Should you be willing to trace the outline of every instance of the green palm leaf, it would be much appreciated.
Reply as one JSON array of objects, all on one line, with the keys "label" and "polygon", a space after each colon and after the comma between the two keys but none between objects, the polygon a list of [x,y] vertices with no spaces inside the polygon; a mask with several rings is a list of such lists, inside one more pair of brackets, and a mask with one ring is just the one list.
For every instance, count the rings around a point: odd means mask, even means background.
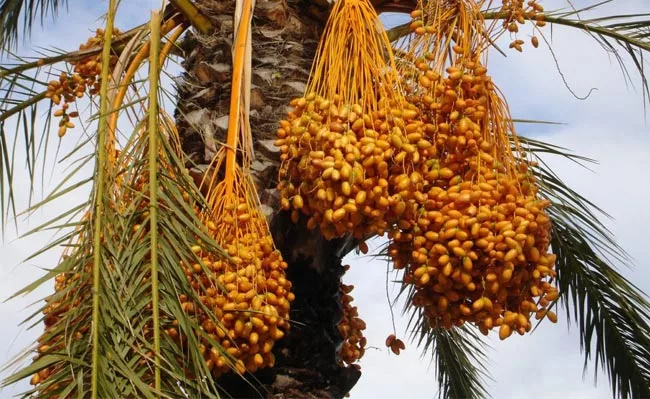
[{"label": "green palm leaf", "polygon": [[565,157],[577,162],[584,162],[585,158],[576,156],[561,148],[535,140],[519,138],[527,149],[540,163],[532,169],[540,184],[540,195],[551,200],[552,204],[548,211],[553,223],[551,246],[557,257],[556,269],[558,285],[561,293],[560,304],[566,310],[568,321],[574,321],[580,335],[581,349],[585,356],[585,368],[592,359],[596,372],[604,370],[609,378],[614,396],[624,398],[650,397],[650,304],[646,295],[614,269],[613,263],[629,262],[628,256],[614,240],[610,232],[603,226],[597,216],[608,216],[591,202],[567,186],[538,156],[542,153]]},{"label": "green palm leaf", "polygon": [[[39,359],[5,379],[4,385],[12,384],[45,370],[49,374],[45,382],[24,393],[23,398],[34,394],[42,398],[71,395],[82,397],[167,397],[218,397],[219,389],[205,361],[204,342],[217,349],[222,348],[201,328],[198,318],[184,310],[179,298],[184,295],[205,313],[218,326],[219,322],[196,294],[180,264],[203,264],[192,248],[199,242],[205,251],[221,257],[224,253],[209,236],[195,213],[195,206],[203,206],[202,197],[185,167],[178,145],[174,142],[175,129],[157,105],[158,98],[168,94],[156,84],[159,66],[151,64],[150,83],[133,79],[128,86],[133,88],[126,106],[107,112],[108,88],[104,88],[101,108],[97,115],[99,132],[86,142],[96,145],[96,156],[82,157],[76,173],[91,160],[96,162],[95,178],[81,180],[94,183],[93,195],[87,205],[76,206],[64,214],[42,224],[30,233],[46,229],[75,228],[37,253],[68,243],[69,251],[59,264],[42,278],[16,294],[26,294],[56,276],[65,276],[66,284],[48,298],[43,310],[53,303],[63,304],[55,323],[46,320],[49,327],[40,339],[41,343],[57,342],[48,348],[41,345]],[[108,153],[106,120],[112,113],[126,111],[136,119],[133,133],[128,136],[114,165],[107,162]],[[79,185],[67,177],[47,198],[30,208],[29,212],[75,189]],[[172,325],[185,340],[180,344],[167,334]],[[90,210],[81,222],[69,221],[82,210]],[[145,88],[151,88],[149,102],[137,94]],[[29,319],[36,326],[43,320],[39,311]],[[150,56],[157,61],[157,46],[153,44]],[[232,359],[224,350],[222,355],[232,363]]]},{"label": "green palm leaf", "polygon": [[[51,146],[59,144],[57,139],[51,135],[53,103],[46,95],[48,81],[57,78],[61,71],[71,74],[71,66],[74,62],[90,55],[97,55],[102,52],[102,45],[83,50],[63,51],[52,48],[45,51],[46,55],[41,58],[26,58],[7,50],[0,69],[0,225],[5,228],[8,221],[17,216],[17,207],[15,203],[15,186],[13,176],[17,161],[24,161],[28,172],[29,183],[28,187],[30,206],[35,186],[47,177],[46,172],[50,164],[57,161],[58,152],[52,156]],[[140,25],[123,33],[112,42],[112,48],[118,55],[126,48],[127,44],[142,37],[148,30],[148,25]],[[169,19],[180,18],[178,14],[169,11]],[[15,156],[22,151],[22,157]]]},{"label": "green palm leaf", "polygon": [[108,152],[108,113],[110,109],[108,95],[110,71],[111,41],[113,36],[114,20],[117,6],[115,0],[110,0],[106,25],[102,55],[100,102],[97,143],[96,178],[94,197],[94,208],[91,217],[93,222],[92,281],[91,368],[91,381],[90,394],[92,399],[97,399],[100,395],[113,393],[103,391],[104,384],[100,384],[100,379],[106,378],[108,373],[100,372],[105,369],[105,357],[100,358],[100,336],[103,341],[106,337],[105,330],[107,323],[102,322],[106,313],[100,313],[101,302],[108,291],[103,290],[102,273],[108,273],[110,269],[109,259],[102,254],[104,247],[102,240],[108,242],[107,220],[104,216],[107,206],[105,193],[108,187],[108,181],[106,177]]},{"label": "green palm leaf", "polygon": [[42,25],[44,19],[50,14],[55,15],[63,7],[67,6],[67,0],[0,0],[0,51],[16,45],[21,25],[24,32],[29,32],[32,28],[35,21],[39,18]]},{"label": "green palm leaf", "polygon": [[443,398],[484,398],[489,397],[486,387],[486,382],[491,379],[486,367],[487,359],[486,346],[478,334],[478,330],[472,326],[468,325],[451,329],[430,326],[424,315],[418,315],[410,320],[409,327],[413,328],[412,339],[417,339],[418,346],[423,352],[423,356],[429,356],[436,369],[438,385],[438,397]]},{"label": "green palm leaf", "polygon": [[[430,358],[435,367],[438,385],[438,396],[442,398],[462,398],[477,399],[489,397],[486,387],[486,382],[491,379],[490,374],[486,366],[487,362],[486,342],[481,338],[476,327],[469,324],[449,329],[431,325],[422,308],[412,306],[412,299],[415,291],[412,285],[403,284],[396,300],[401,296],[405,295],[405,304],[403,313],[409,317],[407,328],[410,332],[410,340],[415,343],[422,352],[422,357]],[[388,246],[384,246],[375,257],[390,259],[387,253]]]},{"label": "green palm leaf", "polygon": [[477,398],[489,396],[486,391],[485,380],[490,378],[485,366],[487,359],[484,347],[475,329],[467,325],[450,330],[439,328],[432,329],[430,337],[434,337],[436,348],[433,352],[433,359],[438,371],[439,397],[450,398]]}]

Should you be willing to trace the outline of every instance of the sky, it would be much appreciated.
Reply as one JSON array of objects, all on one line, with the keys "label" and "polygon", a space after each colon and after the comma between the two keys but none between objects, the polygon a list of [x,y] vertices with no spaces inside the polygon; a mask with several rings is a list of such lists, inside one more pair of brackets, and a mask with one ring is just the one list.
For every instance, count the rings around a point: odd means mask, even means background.
[{"label": "sky", "polygon": [[[489,72],[502,90],[515,118],[555,121],[564,125],[521,125],[519,132],[566,148],[599,161],[588,170],[559,159],[546,159],[556,172],[572,187],[609,213],[613,219],[602,219],[635,262],[631,267],[620,270],[643,291],[650,292],[650,272],[647,264],[650,254],[645,232],[650,220],[647,205],[650,201],[650,136],[638,78],[632,73],[633,84],[626,83],[615,59],[606,53],[587,34],[556,26],[546,30],[562,74],[573,91],[580,96],[595,88],[587,100],[576,99],[565,86],[554,60],[543,42],[537,50],[527,45],[523,54],[508,50],[506,58],[492,51],[488,64]],[[606,375],[601,372],[595,386],[592,363],[583,374],[584,359],[579,349],[579,339],[560,311],[558,324],[544,323],[533,334],[522,337],[515,335],[503,342],[492,335],[485,341],[490,345],[488,367],[494,381],[488,382],[488,392],[495,398],[607,398],[612,396]],[[351,393],[351,398],[404,397],[416,399],[434,397],[437,385],[435,371],[416,346],[405,340],[408,348],[399,356],[392,355],[382,342],[393,329],[385,291],[386,263],[351,254],[344,261],[352,266],[344,279],[345,284],[354,284],[354,304],[367,325],[368,350],[361,361],[362,377]],[[59,256],[54,252],[23,264],[24,258],[52,239],[49,233],[18,239],[14,229],[9,228],[0,247],[0,302],[42,273],[41,268],[52,267]],[[23,44],[23,54],[34,48],[53,45],[65,49],[74,49],[95,29],[106,3],[70,0],[70,14],[63,14],[56,24],[48,22]],[[52,291],[52,284],[46,284],[36,294],[0,303],[0,364],[4,364],[34,340],[41,331],[40,325],[30,331],[19,325],[35,308],[28,306]],[[128,28],[146,21],[152,8],[159,7],[162,2],[155,0],[123,0],[117,16],[116,27]],[[64,201],[59,201],[25,219],[18,219],[19,232],[23,233],[82,200],[87,193],[80,190]],[[650,5],[642,0],[617,0],[602,9],[601,14],[649,13]],[[64,163],[54,167],[51,178],[46,180],[44,192],[54,187],[69,164]],[[406,319],[400,316],[401,305],[395,307],[395,321],[398,336],[405,338]],[[18,170],[16,178],[20,201],[26,200],[25,173]],[[548,10],[566,6],[566,0],[541,2]],[[74,136],[61,141],[61,153],[75,145]],[[11,397],[18,389],[0,390],[0,399]],[[400,23],[398,18],[389,15],[383,19],[389,24]],[[391,285],[388,292],[394,297],[398,288]],[[589,3],[584,1],[574,1],[577,8]],[[371,249],[382,244],[380,240],[371,242]],[[524,30],[520,34],[525,40],[529,32]],[[44,193],[38,188],[36,197]],[[500,46],[507,48],[507,41]]]}]

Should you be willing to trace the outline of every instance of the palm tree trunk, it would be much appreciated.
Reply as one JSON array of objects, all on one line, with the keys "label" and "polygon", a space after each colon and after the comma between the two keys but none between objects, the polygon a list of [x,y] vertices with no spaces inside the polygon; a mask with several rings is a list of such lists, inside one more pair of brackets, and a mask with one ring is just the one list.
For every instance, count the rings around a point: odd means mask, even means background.
[{"label": "palm tree trunk", "polygon": [[[350,240],[325,241],[317,232],[305,230],[304,224],[293,225],[287,213],[280,211],[278,194],[275,189],[279,154],[272,144],[279,121],[286,114],[288,101],[303,94],[320,34],[325,23],[327,11],[305,1],[295,0],[257,0],[253,23],[253,65],[251,103],[251,125],[255,141],[255,159],[252,166],[255,181],[277,245],[289,265],[287,274],[293,285],[296,298],[292,305],[291,314],[293,325],[288,335],[275,346],[276,366],[256,373],[248,378],[248,384],[235,376],[221,377],[220,382],[226,396],[237,398],[265,397],[270,398],[341,398],[354,386],[360,375],[357,369],[341,365],[336,352],[342,341],[337,326],[342,316],[339,291],[340,278],[343,272],[341,257],[351,249],[353,244]],[[176,117],[185,153],[197,164],[206,164],[225,137],[230,96],[232,27],[234,1],[197,0],[197,5],[213,22],[216,31],[206,35],[190,32],[183,43],[185,73],[178,84],[178,106]],[[192,170],[198,178],[202,172],[196,169]]]}]

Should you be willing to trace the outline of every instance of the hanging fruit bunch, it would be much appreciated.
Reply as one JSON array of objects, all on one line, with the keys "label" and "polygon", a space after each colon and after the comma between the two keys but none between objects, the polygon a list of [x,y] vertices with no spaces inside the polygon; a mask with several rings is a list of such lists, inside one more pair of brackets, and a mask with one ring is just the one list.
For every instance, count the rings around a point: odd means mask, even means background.
[{"label": "hanging fruit bunch", "polygon": [[417,210],[412,219],[403,218],[397,228],[391,231],[389,253],[397,269],[405,269],[404,283],[413,286],[412,304],[423,309],[431,325],[448,328],[468,322],[475,323],[485,335],[494,327],[500,327],[500,336],[503,340],[514,331],[523,334],[531,329],[530,316],[555,318],[546,308],[558,295],[552,284],[555,256],[549,253],[551,222],[544,210],[550,202],[538,198],[536,183],[518,146],[513,124],[505,104],[482,62],[487,36],[473,0],[441,4],[426,3],[413,13],[414,23],[410,26],[416,34],[400,66],[409,101],[418,104],[420,118],[436,147],[438,159],[427,159],[420,167],[423,183]]},{"label": "hanging fruit bunch", "polygon": [[[245,92],[250,89],[250,83],[243,80],[245,65],[251,62],[244,49],[250,45],[249,27],[252,10],[250,0],[243,4],[243,14],[235,34],[236,42],[233,66],[233,79],[227,144],[215,156],[210,169],[213,173],[203,183],[207,190],[206,199],[208,207],[201,212],[201,217],[211,236],[227,253],[228,259],[217,259],[197,246],[196,250],[203,263],[182,265],[186,275],[206,307],[214,312],[217,324],[195,303],[187,298],[181,297],[183,309],[187,312],[196,314],[203,329],[217,342],[218,346],[205,342],[203,349],[208,366],[216,376],[231,369],[233,364],[239,373],[274,366],[275,358],[271,351],[276,341],[282,338],[289,329],[289,317],[290,303],[294,298],[285,270],[288,266],[275,246],[265,218],[260,209],[259,198],[249,172],[252,149],[252,138],[247,118]],[[244,166],[237,163],[238,152]]]},{"label": "hanging fruit bunch", "polygon": [[330,239],[352,233],[358,240],[374,234],[382,235],[408,210],[413,186],[420,183],[422,177],[415,172],[415,166],[432,155],[433,144],[427,140],[418,116],[419,110],[405,101],[401,94],[390,44],[375,11],[367,0],[343,0],[335,2],[320,43],[305,96],[294,100],[289,104],[294,108],[280,124],[276,144],[281,150],[281,163],[278,189],[281,193],[283,209],[292,210],[292,220],[297,221],[300,214],[305,215],[309,229],[318,227],[325,238]]},{"label": "hanging fruit bunch", "polygon": [[[100,78],[102,66],[101,60],[102,55],[99,53],[81,58],[74,63],[73,68],[74,73],[70,75],[66,72],[61,72],[58,80],[51,80],[48,84],[47,90],[45,96],[51,99],[55,105],[61,105],[61,107],[54,112],[54,116],[60,118],[59,125],[58,136],[63,137],[69,128],[74,128],[74,124],[71,119],[79,116],[77,111],[68,112],[70,104],[76,102],[77,98],[82,98],[87,91],[89,95],[95,95],[99,93],[101,82]],[[97,29],[96,34],[79,47],[81,51],[96,47],[101,47],[103,42],[104,32],[102,29]],[[112,55],[110,59],[111,71],[119,59],[117,55]],[[114,40],[121,36],[121,32],[116,28],[113,33]]]},{"label": "hanging fruit bunch", "polygon": [[[340,285],[341,304],[343,313],[343,318],[338,326],[339,331],[343,339],[343,343],[339,353],[340,360],[341,364],[345,363],[359,369],[360,367],[356,362],[362,358],[365,352],[365,348],[367,341],[362,332],[367,328],[365,322],[359,318],[357,307],[351,304],[354,298],[350,294],[355,286],[351,285],[346,285],[342,283]],[[345,269],[349,268],[348,264]]]},{"label": "hanging fruit bunch", "polygon": [[[294,300],[290,282],[286,277],[285,270],[287,266],[280,253],[275,247],[264,216],[260,211],[258,198],[249,175],[236,166],[234,174],[218,182],[212,180],[208,183],[211,188],[207,196],[209,209],[201,215],[212,237],[227,253],[228,259],[217,258],[197,245],[194,249],[202,259],[202,263],[182,264],[183,270],[205,306],[214,312],[217,324],[195,303],[187,297],[181,297],[182,307],[186,312],[195,314],[204,331],[224,348],[228,356],[224,356],[221,349],[204,341],[206,362],[216,376],[230,369],[232,363],[240,373],[273,366],[275,359],[271,351],[276,341],[282,338],[289,329],[289,316],[290,302]],[[216,156],[213,168],[218,171],[224,167],[225,151],[221,150]],[[167,331],[172,336],[177,337],[177,331]]]}]

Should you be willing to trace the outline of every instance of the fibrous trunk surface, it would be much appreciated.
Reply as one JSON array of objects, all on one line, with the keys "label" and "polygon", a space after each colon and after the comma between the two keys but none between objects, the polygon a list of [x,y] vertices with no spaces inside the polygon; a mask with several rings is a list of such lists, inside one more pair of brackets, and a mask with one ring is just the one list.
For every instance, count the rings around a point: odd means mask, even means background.
[{"label": "fibrous trunk surface", "polygon": [[[279,120],[285,116],[290,99],[303,95],[319,38],[328,12],[309,2],[293,0],[258,0],[254,11],[253,26],[252,85],[250,119],[255,145],[255,158],[252,165],[252,173],[277,246],[289,265],[287,276],[292,282],[296,298],[291,309],[292,328],[288,335],[276,344],[274,351],[276,358],[276,366],[247,376],[247,382],[236,376],[227,376],[220,379],[225,396],[236,398],[341,398],[354,386],[360,375],[357,369],[340,365],[337,350],[342,341],[337,325],[342,318],[339,289],[342,272],[341,257],[352,248],[350,240],[325,241],[318,232],[307,230],[303,223],[294,224],[289,219],[289,213],[281,212],[276,189],[279,155],[272,143]],[[183,41],[185,75],[178,81],[178,106],[176,118],[185,153],[197,166],[193,170],[197,180],[214,153],[226,139],[231,83],[233,1],[202,0],[195,2],[214,24],[215,31],[205,35],[191,31]]]}]

